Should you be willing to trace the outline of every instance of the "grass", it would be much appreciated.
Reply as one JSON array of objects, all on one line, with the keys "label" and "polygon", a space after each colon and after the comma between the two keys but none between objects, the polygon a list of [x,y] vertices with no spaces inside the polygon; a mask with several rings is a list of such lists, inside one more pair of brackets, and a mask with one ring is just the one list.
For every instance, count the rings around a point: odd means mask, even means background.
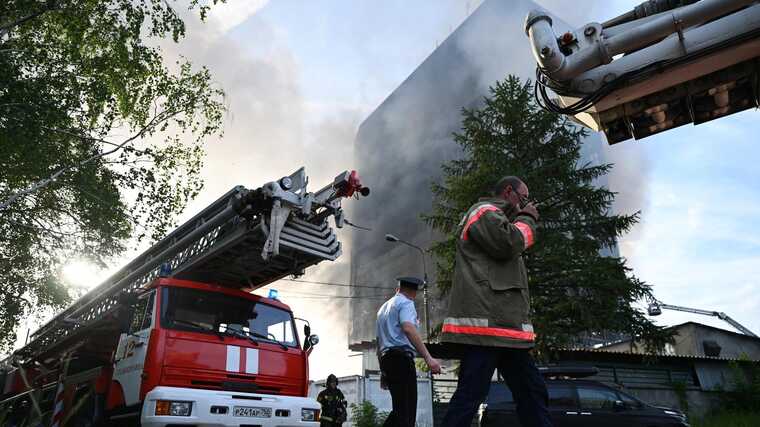
[{"label": "grass", "polygon": [[739,413],[735,412],[724,412],[710,415],[700,420],[696,420],[691,422],[692,427],[755,427],[760,426],[760,413],[751,413],[743,412]]}]

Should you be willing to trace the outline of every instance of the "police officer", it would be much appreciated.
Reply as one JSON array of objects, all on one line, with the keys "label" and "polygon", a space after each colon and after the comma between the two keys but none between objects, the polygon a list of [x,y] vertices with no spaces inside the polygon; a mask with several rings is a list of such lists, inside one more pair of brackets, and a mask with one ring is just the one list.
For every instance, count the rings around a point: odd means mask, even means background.
[{"label": "police officer", "polygon": [[538,214],[536,208],[529,202],[529,188],[517,177],[507,176],[495,183],[490,197],[482,198],[467,211],[459,226],[456,247],[454,276],[450,296],[449,310],[442,327],[441,342],[460,347],[462,355],[457,388],[451,400],[442,425],[446,427],[460,427],[469,426],[479,404],[486,398],[494,371],[498,368],[515,398],[517,413],[523,427],[551,427],[547,406],[548,395],[544,381],[537,369],[529,352],[534,345],[535,334],[529,317],[530,309],[527,276],[522,253],[535,243]]},{"label": "police officer", "polygon": [[417,330],[419,323],[414,303],[418,288],[424,284],[421,280],[411,277],[400,277],[396,294],[382,305],[377,314],[377,331],[378,353],[383,379],[391,394],[393,409],[386,419],[383,427],[414,427],[416,419],[417,395],[417,381],[414,360],[415,355],[420,355],[433,373],[440,373],[440,362],[432,358],[424,344]]},{"label": "police officer", "polygon": [[346,401],[344,396],[337,386],[338,383],[336,375],[330,374],[327,378],[326,385],[326,389],[320,392],[317,397],[317,400],[322,406],[320,422],[320,427],[340,427],[347,417],[346,408]]}]

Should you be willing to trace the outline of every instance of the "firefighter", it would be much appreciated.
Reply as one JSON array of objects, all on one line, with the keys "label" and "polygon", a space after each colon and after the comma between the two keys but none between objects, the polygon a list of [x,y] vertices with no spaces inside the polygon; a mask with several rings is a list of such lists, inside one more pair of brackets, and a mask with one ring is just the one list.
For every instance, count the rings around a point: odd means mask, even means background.
[{"label": "firefighter", "polygon": [[346,421],[347,415],[345,398],[343,394],[337,386],[338,382],[337,378],[334,374],[330,374],[327,379],[326,384],[326,389],[322,391],[318,394],[317,400],[322,406],[320,427],[333,427],[340,426]]},{"label": "firefighter", "polygon": [[470,425],[478,406],[486,398],[494,370],[498,369],[514,396],[521,425],[528,427],[551,427],[548,409],[548,396],[546,386],[529,352],[534,345],[535,336],[530,319],[530,302],[526,269],[522,255],[534,242],[538,211],[529,201],[528,186],[517,177],[507,176],[495,183],[490,197],[483,198],[471,207],[462,219],[458,229],[454,275],[447,316],[442,325],[441,342],[460,347],[462,355],[457,388],[452,398],[442,424],[445,427],[464,427]]}]

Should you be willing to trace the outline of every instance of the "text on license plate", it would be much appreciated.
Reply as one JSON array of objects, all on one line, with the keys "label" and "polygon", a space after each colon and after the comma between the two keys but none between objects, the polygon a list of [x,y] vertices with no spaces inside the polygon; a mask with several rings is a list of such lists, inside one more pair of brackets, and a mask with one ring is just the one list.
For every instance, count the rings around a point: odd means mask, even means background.
[{"label": "text on license plate", "polygon": [[235,406],[233,411],[233,415],[239,417],[246,417],[267,418],[271,417],[271,408],[253,407],[249,407]]}]

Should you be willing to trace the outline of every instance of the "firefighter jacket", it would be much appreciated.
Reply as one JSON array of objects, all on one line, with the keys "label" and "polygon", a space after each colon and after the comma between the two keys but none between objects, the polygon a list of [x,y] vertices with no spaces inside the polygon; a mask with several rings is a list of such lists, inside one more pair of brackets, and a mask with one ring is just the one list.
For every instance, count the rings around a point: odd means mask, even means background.
[{"label": "firefighter jacket", "polygon": [[530,304],[526,270],[522,257],[522,252],[534,243],[536,224],[532,217],[524,214],[518,215],[517,209],[502,199],[486,197],[471,207],[462,220],[458,229],[454,275],[447,317],[443,323],[441,341],[446,343],[515,348],[533,348],[535,336],[529,318]]},{"label": "firefighter jacket", "polygon": [[321,413],[321,420],[338,425],[346,421],[347,416],[346,407],[346,401],[342,392],[338,388],[333,389],[327,388],[319,393],[316,400],[321,404],[322,408]]}]

